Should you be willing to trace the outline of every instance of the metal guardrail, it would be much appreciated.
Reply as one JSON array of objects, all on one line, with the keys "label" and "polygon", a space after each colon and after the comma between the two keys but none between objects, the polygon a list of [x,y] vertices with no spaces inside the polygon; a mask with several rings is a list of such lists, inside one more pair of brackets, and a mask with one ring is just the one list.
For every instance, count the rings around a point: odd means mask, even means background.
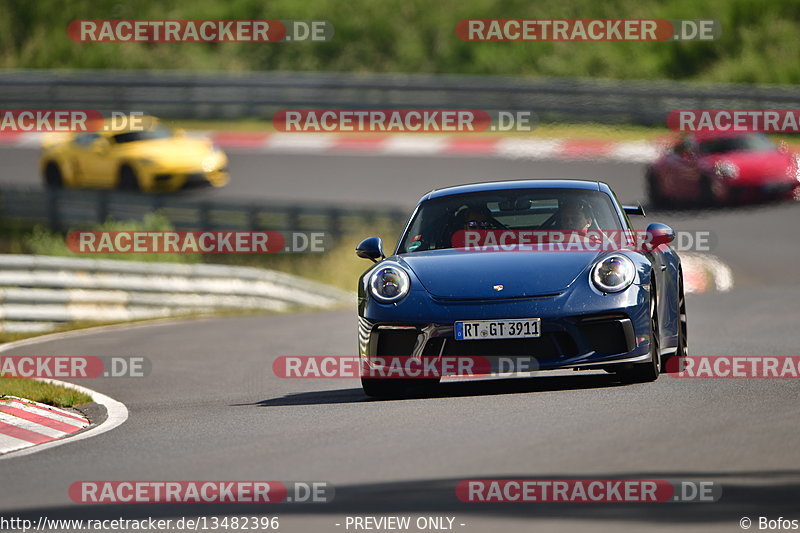
[{"label": "metal guardrail", "polygon": [[326,309],[354,302],[354,295],[335,288],[279,272],[258,268],[200,264],[147,263],[123,261],[24,255],[0,255],[0,331],[47,331],[62,322],[81,321],[121,321],[208,312],[220,309],[246,309],[281,311],[295,305]]},{"label": "metal guardrail", "polygon": [[7,219],[45,224],[54,231],[87,228],[108,220],[141,220],[148,214],[156,212],[168,219],[176,230],[323,231],[332,242],[349,231],[373,224],[382,219],[399,225],[409,214],[394,207],[365,209],[337,206],[247,202],[224,200],[193,199],[178,195],[162,195],[134,193],[110,190],[41,189],[1,186],[0,191],[0,216]]},{"label": "metal guardrail", "polygon": [[677,109],[795,109],[800,108],[800,88],[793,86],[730,84],[703,84],[669,81],[614,81],[583,79],[540,79],[482,76],[274,72],[226,73],[193,73],[150,71],[107,71],[5,70],[0,80],[0,106],[4,109],[46,108],[55,109],[93,109],[108,113],[112,111],[140,111],[168,118],[224,119],[245,118],[270,118],[275,111],[288,108],[336,108],[340,109],[377,108],[468,108],[489,110],[534,111],[543,119],[609,123],[663,124],[668,112]]}]

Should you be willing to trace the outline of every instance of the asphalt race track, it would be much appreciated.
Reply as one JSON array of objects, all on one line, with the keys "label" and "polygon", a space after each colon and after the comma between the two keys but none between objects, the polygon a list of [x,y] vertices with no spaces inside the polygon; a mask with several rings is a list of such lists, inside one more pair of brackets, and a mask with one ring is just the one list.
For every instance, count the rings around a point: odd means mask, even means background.
[{"label": "asphalt race track", "polygon": [[[689,531],[739,531],[741,517],[798,518],[800,495],[800,388],[796,379],[677,379],[664,374],[653,384],[619,385],[607,374],[570,374],[509,381],[445,384],[439,397],[376,402],[363,396],[357,380],[287,380],[274,377],[270,363],[279,355],[356,355],[356,320],[354,311],[217,319],[144,326],[77,336],[18,349],[6,355],[144,355],[153,363],[149,378],[102,379],[83,384],[125,403],[131,416],[120,428],[90,439],[29,455],[0,461],[1,514],[36,519],[41,516],[74,518],[268,514],[281,516],[281,531],[343,531],[347,515],[454,515],[457,531]],[[797,281],[800,205],[783,204],[734,209],[651,213],[650,219],[666,222],[681,231],[711,230],[716,243],[713,252],[733,269],[733,290],[688,296],[689,344],[691,355],[800,355],[800,285]],[[437,157],[312,156],[231,153],[232,184],[226,190],[201,193],[232,197],[258,196],[284,200],[396,204],[409,206],[430,188],[491,178],[556,177],[606,180],[623,201],[643,200],[642,165],[628,164]],[[455,483],[473,478],[624,479],[710,480],[722,485],[722,498],[716,503],[602,504],[466,504],[455,498]],[[75,480],[232,480],[327,481],[336,487],[336,499],[330,504],[223,505],[157,504],[80,506],[71,502],[66,491]],[[37,182],[35,150],[2,149],[3,183]]]}]

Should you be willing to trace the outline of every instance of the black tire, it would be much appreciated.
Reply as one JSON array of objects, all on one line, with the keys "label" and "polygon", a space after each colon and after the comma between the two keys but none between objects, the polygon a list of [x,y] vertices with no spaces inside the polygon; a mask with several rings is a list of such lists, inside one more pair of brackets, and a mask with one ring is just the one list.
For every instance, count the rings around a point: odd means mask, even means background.
[{"label": "black tire", "polygon": [[140,191],[141,189],[137,174],[131,166],[127,165],[124,165],[120,168],[119,175],[118,189],[126,191]]},{"label": "black tire", "polygon": [[53,189],[58,189],[63,188],[63,177],[60,168],[56,162],[48,162],[44,171],[44,183],[46,188]]},{"label": "black tire", "polygon": [[677,348],[675,354],[665,357],[662,361],[662,372],[666,372],[670,370],[670,362],[688,356],[687,331],[687,320],[683,276],[681,271],[678,280],[678,309],[679,313],[678,336]]},{"label": "black tire", "polygon": [[668,202],[661,190],[657,178],[652,170],[648,170],[646,177],[647,193],[650,206],[657,208],[663,208],[668,206]]},{"label": "black tire", "polygon": [[362,377],[361,382],[364,393],[368,396],[376,398],[400,398],[415,395],[429,396],[435,393],[440,380],[434,378],[428,379],[402,379],[380,378],[366,378]]},{"label": "black tire", "polygon": [[655,381],[659,377],[660,371],[660,335],[658,323],[657,301],[655,285],[651,285],[650,312],[650,359],[648,362],[635,364],[631,367],[619,370],[618,375],[621,381],[625,383],[643,383]]},{"label": "black tire", "polygon": [[718,204],[717,203],[713,190],[713,186],[711,180],[712,178],[706,175],[702,176],[700,184],[700,205],[707,207],[712,207]]}]

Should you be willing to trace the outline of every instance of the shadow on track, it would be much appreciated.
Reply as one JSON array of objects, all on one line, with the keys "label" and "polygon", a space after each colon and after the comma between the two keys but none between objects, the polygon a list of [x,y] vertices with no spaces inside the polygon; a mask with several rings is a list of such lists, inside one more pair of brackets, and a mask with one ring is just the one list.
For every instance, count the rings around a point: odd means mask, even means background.
[{"label": "shadow on track", "polygon": [[738,521],[741,516],[783,516],[795,509],[800,496],[800,469],[768,472],[657,472],[619,473],[609,472],[591,475],[592,479],[709,480],[722,484],[722,496],[718,502],[693,503],[469,503],[458,500],[454,489],[461,480],[469,479],[579,479],[579,475],[552,473],[498,473],[491,475],[472,476],[467,472],[460,478],[371,483],[335,487],[335,497],[331,503],[302,504],[280,503],[261,505],[242,503],[208,504],[174,503],[75,505],[13,511],[14,516],[36,522],[40,516],[62,519],[130,519],[235,515],[244,516],[263,515],[360,515],[448,513],[466,521],[465,515],[534,520],[560,519],[594,521],[625,521],[654,524],[702,524],[730,522],[732,530],[739,530]]},{"label": "shadow on track", "polygon": [[593,374],[580,376],[560,376],[494,380],[459,383],[453,382],[441,383],[432,394],[412,389],[403,397],[388,399],[375,399],[367,397],[360,388],[303,392],[288,395],[278,398],[272,398],[249,404],[236,404],[236,406],[254,405],[263,407],[359,403],[375,401],[399,401],[420,399],[531,393],[590,389],[623,386],[614,375]]}]

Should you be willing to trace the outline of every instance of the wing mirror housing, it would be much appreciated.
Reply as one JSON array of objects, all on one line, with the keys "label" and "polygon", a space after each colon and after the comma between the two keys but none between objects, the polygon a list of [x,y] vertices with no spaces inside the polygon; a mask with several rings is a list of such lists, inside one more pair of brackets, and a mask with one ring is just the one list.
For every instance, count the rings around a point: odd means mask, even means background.
[{"label": "wing mirror housing", "polygon": [[646,233],[648,238],[647,247],[652,250],[657,248],[662,245],[668,245],[674,241],[676,235],[674,230],[670,227],[664,224],[658,223],[652,223],[647,226]]},{"label": "wing mirror housing", "polygon": [[358,257],[373,260],[371,261],[376,262],[380,259],[385,259],[385,255],[383,251],[382,240],[378,237],[371,237],[361,241],[356,248],[356,253]]}]

